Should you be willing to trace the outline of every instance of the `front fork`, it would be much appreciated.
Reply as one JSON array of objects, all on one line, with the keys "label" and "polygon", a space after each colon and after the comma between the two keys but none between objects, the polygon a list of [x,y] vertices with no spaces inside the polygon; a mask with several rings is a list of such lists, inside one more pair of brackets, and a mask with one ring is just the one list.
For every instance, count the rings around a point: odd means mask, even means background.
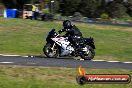
[{"label": "front fork", "polygon": [[56,43],[54,43],[51,49],[54,50],[55,44]]}]

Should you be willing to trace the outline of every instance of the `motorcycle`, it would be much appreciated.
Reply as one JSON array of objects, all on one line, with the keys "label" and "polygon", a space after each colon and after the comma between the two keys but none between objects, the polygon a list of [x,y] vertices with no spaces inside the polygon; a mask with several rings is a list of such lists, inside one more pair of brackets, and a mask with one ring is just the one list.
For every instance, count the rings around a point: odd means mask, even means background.
[{"label": "motorcycle", "polygon": [[93,59],[95,55],[95,50],[94,52],[95,47],[94,43],[94,39],[90,37],[91,38],[85,38],[81,39],[85,41],[81,44],[81,43],[79,43],[76,45],[80,44],[79,46],[82,46],[80,47],[79,47],[79,51],[75,49],[75,47],[68,41],[68,37],[60,36],[61,35],[57,33],[56,34],[55,29],[52,29],[47,36],[46,40],[47,42],[43,49],[44,54],[48,57],[51,58],[55,58],[59,56],[59,57],[70,56],[80,56],[82,59],[89,60]]}]

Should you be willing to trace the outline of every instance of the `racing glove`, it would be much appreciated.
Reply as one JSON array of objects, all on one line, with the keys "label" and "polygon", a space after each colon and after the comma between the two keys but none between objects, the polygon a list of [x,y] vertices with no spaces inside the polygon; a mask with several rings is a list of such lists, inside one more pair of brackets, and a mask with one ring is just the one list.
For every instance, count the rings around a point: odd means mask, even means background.
[{"label": "racing glove", "polygon": [[59,33],[60,34],[66,30],[62,29],[58,31]]}]

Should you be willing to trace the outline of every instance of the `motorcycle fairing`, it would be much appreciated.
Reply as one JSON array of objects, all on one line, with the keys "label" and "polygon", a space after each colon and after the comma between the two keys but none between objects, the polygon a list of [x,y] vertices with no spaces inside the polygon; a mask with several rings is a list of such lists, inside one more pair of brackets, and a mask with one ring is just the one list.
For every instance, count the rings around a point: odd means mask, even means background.
[{"label": "motorcycle fairing", "polygon": [[67,38],[61,37],[58,37],[54,38],[50,38],[61,47],[61,56],[63,56],[71,54],[74,50],[74,49],[70,44],[70,43]]}]

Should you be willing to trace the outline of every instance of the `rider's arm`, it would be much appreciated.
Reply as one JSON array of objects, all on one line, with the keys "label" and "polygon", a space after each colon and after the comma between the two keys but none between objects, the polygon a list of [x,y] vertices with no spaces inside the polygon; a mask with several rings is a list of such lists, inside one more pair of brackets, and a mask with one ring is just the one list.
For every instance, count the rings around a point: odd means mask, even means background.
[{"label": "rider's arm", "polygon": [[59,33],[65,32],[69,32],[73,30],[71,29],[62,29],[58,31],[60,32]]},{"label": "rider's arm", "polygon": [[59,30],[59,33],[65,32],[66,30],[67,29],[63,29]]}]

